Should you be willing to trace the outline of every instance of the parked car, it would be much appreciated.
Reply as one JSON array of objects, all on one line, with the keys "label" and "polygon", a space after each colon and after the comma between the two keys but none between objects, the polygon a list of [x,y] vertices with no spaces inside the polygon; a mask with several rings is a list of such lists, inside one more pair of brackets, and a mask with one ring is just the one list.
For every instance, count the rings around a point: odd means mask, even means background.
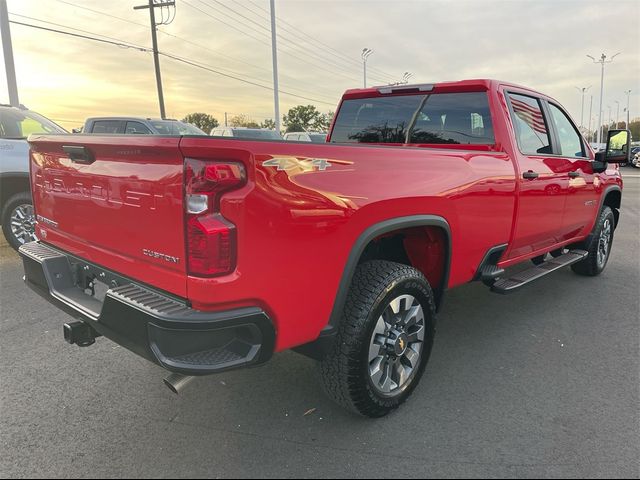
[{"label": "parked car", "polygon": [[[563,107],[556,100],[528,88],[492,79],[423,85],[386,86],[345,92],[325,145],[217,137],[147,138],[49,135],[32,139],[32,178],[40,241],[21,246],[26,285],[76,319],[64,326],[66,341],[86,347],[102,335],[173,373],[165,381],[176,392],[194,377],[265,363],[276,352],[292,349],[318,360],[326,392],[341,405],[360,414],[376,418],[390,413],[412,394],[424,371],[434,342],[436,317],[446,290],[476,280],[496,294],[512,293],[565,266],[579,275],[597,276],[606,268],[620,216],[622,180],[617,164],[628,162],[630,132],[609,130],[606,152],[594,154]],[[539,301],[563,310],[571,303],[560,291]],[[586,295],[598,291],[598,283],[584,282]],[[536,267],[529,260],[559,252]],[[506,267],[527,263],[510,274]]]},{"label": "parked car", "polygon": [[30,191],[29,174],[29,147],[26,139],[29,134],[36,133],[67,133],[63,128],[39,114],[24,108],[17,108],[6,105],[0,105],[0,211],[2,230],[7,242],[15,249],[26,242],[35,240],[35,220]]},{"label": "parked car", "polygon": [[636,146],[631,148],[631,159],[629,164],[634,167],[639,168],[640,168],[640,146]]},{"label": "parked car", "polygon": [[274,130],[258,128],[234,127],[218,127],[211,130],[210,135],[216,137],[230,137],[246,139],[275,140],[282,140],[282,136]]},{"label": "parked car", "polygon": [[132,117],[95,117],[87,119],[82,130],[83,133],[103,134],[148,135],[206,135],[206,133],[193,125],[173,119],[159,119]]},{"label": "parked car", "polygon": [[327,135],[326,133],[310,132],[289,132],[284,135],[284,140],[289,141],[299,141],[317,143],[325,143]]}]

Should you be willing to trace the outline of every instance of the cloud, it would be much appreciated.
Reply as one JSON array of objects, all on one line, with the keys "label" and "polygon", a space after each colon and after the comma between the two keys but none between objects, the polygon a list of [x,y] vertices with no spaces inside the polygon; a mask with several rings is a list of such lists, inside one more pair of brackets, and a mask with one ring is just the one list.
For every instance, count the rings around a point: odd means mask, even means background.
[{"label": "cloud", "polygon": [[[412,81],[423,82],[489,77],[525,84],[555,97],[580,119],[580,94],[574,87],[590,86],[597,106],[600,70],[585,55],[623,53],[607,66],[604,105],[627,102],[623,92],[632,88],[632,115],[640,115],[640,32],[638,25],[640,2],[632,1],[455,1],[434,1],[276,0],[280,23],[279,58],[280,84],[283,91],[325,102],[315,102],[281,94],[281,112],[299,103],[314,103],[323,111],[333,110],[344,90],[362,85],[361,51],[364,46],[375,50],[369,61],[369,80],[378,84],[399,79],[406,70],[414,74]],[[158,116],[153,60],[150,54],[12,25],[21,102],[51,117],[81,121],[88,116],[120,114]],[[174,23],[161,27],[158,37],[161,50],[270,88],[272,83],[268,1],[223,1],[224,6],[204,0],[177,0],[178,8]],[[181,117],[192,111],[207,111],[222,119],[224,112],[243,113],[260,120],[273,117],[273,92],[163,57],[161,63],[167,110],[171,117]],[[9,11],[149,47],[150,37],[146,11],[133,11],[131,0],[103,2],[98,0],[9,0]],[[128,20],[124,21],[71,6],[68,2]],[[0,101],[4,100],[6,89],[0,83]]]}]

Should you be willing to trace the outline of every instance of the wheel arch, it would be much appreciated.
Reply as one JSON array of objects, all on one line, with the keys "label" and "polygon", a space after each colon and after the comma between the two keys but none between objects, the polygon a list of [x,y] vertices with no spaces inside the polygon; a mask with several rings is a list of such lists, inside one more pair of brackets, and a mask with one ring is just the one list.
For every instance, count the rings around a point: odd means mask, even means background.
[{"label": "wheel arch", "polygon": [[14,172],[16,173],[4,173],[0,174],[0,211],[4,210],[6,202],[14,195],[21,192],[31,192],[30,188],[29,173]]},{"label": "wheel arch", "polygon": [[329,321],[329,327],[335,328],[339,324],[342,310],[344,306],[349,288],[356,268],[367,246],[375,239],[390,233],[416,227],[434,227],[443,231],[444,237],[444,259],[443,270],[439,284],[436,288],[436,309],[440,307],[443,295],[448,283],[451,259],[451,232],[449,224],[444,217],[433,215],[414,215],[389,219],[375,224],[369,227],[357,238],[352,247],[343,271]]},{"label": "wheel arch", "polygon": [[617,227],[619,220],[620,215],[619,210],[621,206],[621,202],[622,192],[619,186],[615,185],[608,188],[605,192],[602,199],[602,203],[599,210],[601,210],[603,206],[609,206],[612,210],[614,214],[615,222],[615,226]]}]

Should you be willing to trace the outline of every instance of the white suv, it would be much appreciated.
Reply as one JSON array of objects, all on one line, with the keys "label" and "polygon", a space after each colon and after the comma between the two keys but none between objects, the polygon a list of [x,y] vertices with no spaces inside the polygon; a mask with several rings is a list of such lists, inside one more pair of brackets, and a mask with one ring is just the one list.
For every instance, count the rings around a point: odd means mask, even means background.
[{"label": "white suv", "polygon": [[284,139],[287,141],[297,141],[319,143],[325,143],[327,134],[326,133],[308,132],[291,132],[284,135]]},{"label": "white suv", "polygon": [[61,127],[37,113],[22,108],[0,105],[0,215],[2,230],[7,241],[16,251],[19,246],[35,239],[35,218],[31,198],[29,176],[29,147],[26,139],[29,134],[44,133],[68,133]]}]

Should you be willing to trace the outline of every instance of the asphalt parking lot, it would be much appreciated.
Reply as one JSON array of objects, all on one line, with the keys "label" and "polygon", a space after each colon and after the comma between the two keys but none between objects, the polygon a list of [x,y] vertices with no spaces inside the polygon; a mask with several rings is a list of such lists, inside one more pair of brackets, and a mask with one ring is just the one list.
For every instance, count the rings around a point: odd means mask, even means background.
[{"label": "asphalt parking lot", "polygon": [[479,284],[469,284],[449,292],[442,313],[433,354],[424,379],[409,402],[397,412],[381,420],[362,419],[345,412],[325,398],[317,378],[314,362],[291,352],[281,353],[265,366],[196,380],[177,398],[162,385],[163,371],[103,338],[86,350],[64,344],[61,325],[69,318],[29,291],[22,283],[21,261],[3,240],[0,251],[0,477],[407,477],[639,477],[640,471],[640,175],[634,170],[625,185],[621,219],[608,269],[598,278],[577,277],[568,268],[508,297],[495,295]]}]

